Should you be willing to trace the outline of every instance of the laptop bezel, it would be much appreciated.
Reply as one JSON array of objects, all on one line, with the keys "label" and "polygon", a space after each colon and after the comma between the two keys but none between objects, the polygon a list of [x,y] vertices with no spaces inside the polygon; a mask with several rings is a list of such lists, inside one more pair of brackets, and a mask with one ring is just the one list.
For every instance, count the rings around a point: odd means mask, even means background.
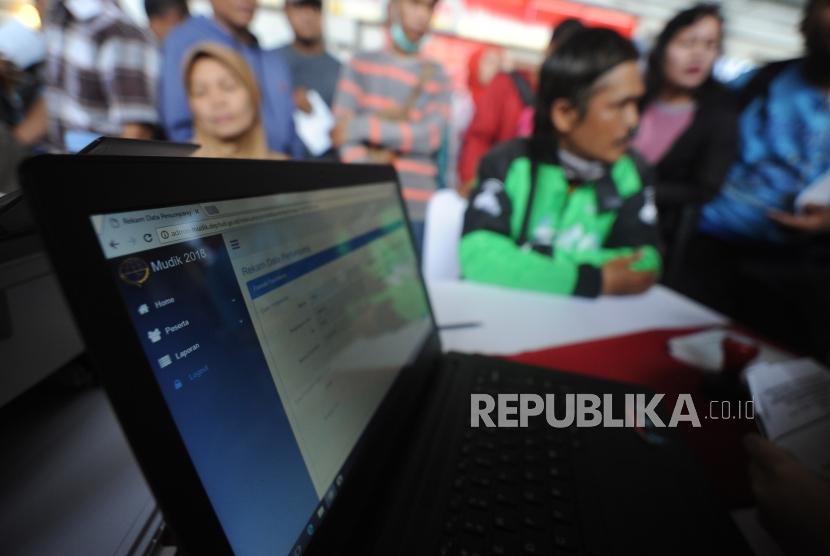
[{"label": "laptop bezel", "polygon": [[190,156],[201,147],[192,143],[178,143],[154,140],[140,140],[115,137],[99,137],[76,154],[84,155],[107,156],[124,156],[185,157]]},{"label": "laptop bezel", "polygon": [[[102,383],[130,445],[167,520],[184,550],[190,553],[232,554],[232,549],[194,467],[133,328],[89,217],[93,215],[220,201],[283,193],[306,192],[385,182],[394,182],[401,207],[405,207],[396,173],[391,166],[318,163],[146,157],[42,155],[26,162],[21,169],[21,182],[61,284]],[[416,362],[402,371],[353,451],[357,455],[353,467],[367,478],[380,471],[392,456],[382,448],[413,417],[442,351],[431,305],[432,330]],[[338,535],[331,522],[334,515],[353,515],[370,502],[354,487],[358,477],[346,479],[346,487],[311,548],[329,531]],[[418,272],[429,304],[429,299],[419,266]]]}]

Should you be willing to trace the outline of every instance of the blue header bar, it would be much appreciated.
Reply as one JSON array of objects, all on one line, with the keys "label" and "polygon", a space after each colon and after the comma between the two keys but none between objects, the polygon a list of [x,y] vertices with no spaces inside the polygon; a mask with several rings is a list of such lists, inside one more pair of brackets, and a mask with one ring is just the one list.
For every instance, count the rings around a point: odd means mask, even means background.
[{"label": "blue header bar", "polygon": [[255,279],[247,282],[248,291],[252,299],[256,299],[271,292],[276,289],[317,269],[357,250],[376,240],[386,236],[398,230],[404,226],[403,221],[398,221],[373,230],[286,266]]}]

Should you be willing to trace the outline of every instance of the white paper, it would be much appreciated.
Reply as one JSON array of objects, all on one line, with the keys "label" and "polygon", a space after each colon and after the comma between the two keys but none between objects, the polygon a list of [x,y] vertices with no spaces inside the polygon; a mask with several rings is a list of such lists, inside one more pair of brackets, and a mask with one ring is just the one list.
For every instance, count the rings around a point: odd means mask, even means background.
[{"label": "white paper", "polygon": [[331,111],[317,91],[307,90],[307,96],[312,108],[312,113],[307,113],[297,110],[294,116],[296,130],[300,138],[313,156],[320,156],[328,151],[332,146],[330,133],[335,124],[335,120]]},{"label": "white paper", "polygon": [[830,206],[830,172],[828,172],[804,190],[799,195],[796,199],[795,205],[798,212],[802,212],[807,205],[812,204],[822,206]]},{"label": "white paper", "polygon": [[761,418],[768,438],[777,445],[792,452],[804,465],[823,476],[830,479],[830,370],[809,359],[798,359],[789,362],[772,364],[764,363],[754,365],[747,370],[747,382],[753,397],[756,414]]},{"label": "white paper", "polygon": [[91,19],[97,16],[103,11],[104,7],[102,0],[65,0],[64,2],[66,7],[76,19],[83,21]]},{"label": "white paper", "polygon": [[714,329],[674,338],[669,341],[669,351],[673,358],[688,365],[711,372],[721,372],[723,364],[723,355],[722,342],[727,336],[756,345],[760,348],[760,352],[755,361],[773,363],[792,359],[791,355],[742,335],[725,329]]},{"label": "white paper", "polygon": [[10,61],[20,69],[25,69],[44,60],[46,52],[44,39],[41,35],[15,18],[10,18],[0,26],[0,55]]}]

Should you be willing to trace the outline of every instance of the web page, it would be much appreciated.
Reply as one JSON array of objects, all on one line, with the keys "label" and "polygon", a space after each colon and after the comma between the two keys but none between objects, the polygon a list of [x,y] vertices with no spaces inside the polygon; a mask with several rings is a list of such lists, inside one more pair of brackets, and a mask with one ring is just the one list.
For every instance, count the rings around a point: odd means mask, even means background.
[{"label": "web page", "polygon": [[236,554],[287,553],[305,545],[342,484],[352,450],[402,368],[418,353],[433,324],[394,184],[380,184],[350,188],[92,217],[93,222],[140,341],[197,470]]}]

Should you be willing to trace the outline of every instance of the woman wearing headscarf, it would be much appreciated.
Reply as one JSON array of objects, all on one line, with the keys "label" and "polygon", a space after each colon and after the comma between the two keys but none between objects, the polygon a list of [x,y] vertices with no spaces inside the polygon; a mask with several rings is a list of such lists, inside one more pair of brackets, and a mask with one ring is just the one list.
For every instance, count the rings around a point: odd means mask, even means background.
[{"label": "woman wearing headscarf", "polygon": [[486,89],[492,81],[501,70],[503,55],[503,49],[491,46],[482,46],[471,55],[468,61],[468,87],[474,105],[477,109]]}]

